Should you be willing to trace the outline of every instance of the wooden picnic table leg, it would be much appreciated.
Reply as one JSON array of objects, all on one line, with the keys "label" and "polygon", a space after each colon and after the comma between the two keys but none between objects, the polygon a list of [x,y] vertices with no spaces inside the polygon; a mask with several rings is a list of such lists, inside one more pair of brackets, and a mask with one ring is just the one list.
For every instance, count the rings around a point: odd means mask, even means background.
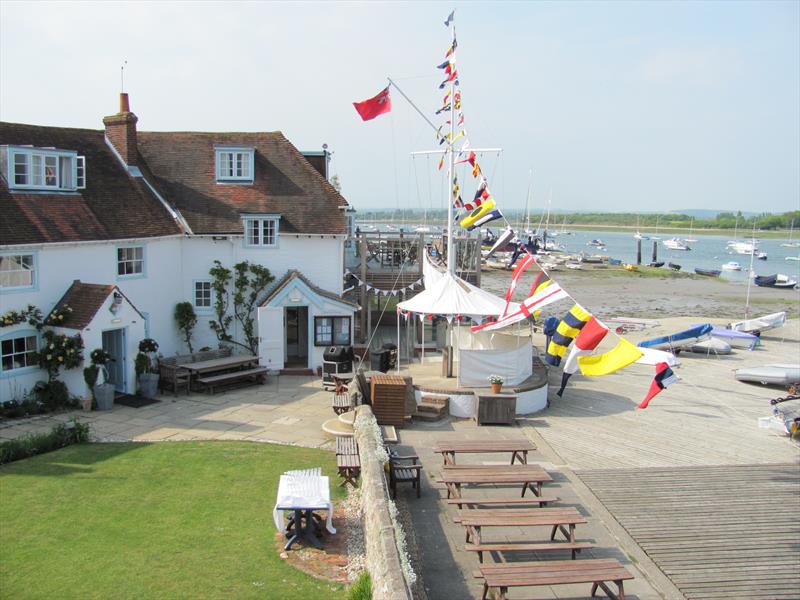
[{"label": "wooden picnic table leg", "polygon": [[496,600],[507,600],[507,592],[508,588],[506,587],[495,588],[495,596]]},{"label": "wooden picnic table leg", "polygon": [[522,453],[522,462],[523,464],[527,464],[527,456],[528,452],[527,450],[523,450]]},{"label": "wooden picnic table leg", "polygon": [[621,579],[618,581],[614,581],[617,585],[619,591],[619,595],[615,594],[603,581],[599,581],[595,583],[594,588],[595,590],[597,585],[605,592],[607,596],[613,600],[624,600],[624,590]]},{"label": "wooden picnic table leg", "polygon": [[596,593],[598,587],[598,583],[596,582],[594,583],[593,584],[591,590],[591,596],[594,597]]},{"label": "wooden picnic table leg", "polygon": [[488,589],[489,589],[487,584],[486,583],[485,579],[484,581],[483,588],[482,599],[480,600],[487,600]]},{"label": "wooden picnic table leg", "polygon": [[575,524],[569,524],[569,532],[568,539],[570,543],[575,543]]}]

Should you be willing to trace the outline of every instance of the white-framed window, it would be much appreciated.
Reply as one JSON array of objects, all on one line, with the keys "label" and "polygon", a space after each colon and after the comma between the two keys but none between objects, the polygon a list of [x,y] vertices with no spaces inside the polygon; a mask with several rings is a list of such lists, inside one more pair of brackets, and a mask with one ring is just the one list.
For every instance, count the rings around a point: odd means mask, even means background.
[{"label": "white-framed window", "polygon": [[86,177],[85,158],[72,151],[11,147],[8,151],[9,188],[14,189],[46,190],[59,191],[74,191],[85,187]]},{"label": "white-framed window", "polygon": [[35,360],[35,354],[38,349],[38,337],[36,333],[31,331],[26,331],[15,335],[14,337],[8,337],[0,341],[0,372],[4,373],[28,367],[34,367],[39,366]]},{"label": "white-framed window", "polygon": [[247,148],[219,147],[215,149],[216,153],[216,178],[218,182],[252,182],[254,178],[254,148]]},{"label": "white-framed window", "polygon": [[320,346],[343,345],[349,346],[351,343],[351,317],[315,317],[315,325],[314,342],[315,346]]},{"label": "white-framed window", "polygon": [[122,277],[127,276],[140,276],[144,274],[144,246],[126,246],[117,248],[117,252],[118,276]]},{"label": "white-framed window", "polygon": [[36,286],[36,259],[34,254],[2,254],[0,257],[0,288],[32,288]]},{"label": "white-framed window", "polygon": [[245,230],[245,245],[252,247],[277,247],[279,219],[278,217],[269,217],[267,218],[247,218],[244,220]]},{"label": "white-framed window", "polygon": [[210,309],[212,306],[212,285],[210,280],[199,280],[194,282],[194,307],[200,309]]}]

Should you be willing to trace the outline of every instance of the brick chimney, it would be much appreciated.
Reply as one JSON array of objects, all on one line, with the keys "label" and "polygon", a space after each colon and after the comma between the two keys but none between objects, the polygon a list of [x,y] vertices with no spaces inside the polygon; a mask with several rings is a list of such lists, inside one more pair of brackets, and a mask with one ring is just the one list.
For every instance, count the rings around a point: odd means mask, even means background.
[{"label": "brick chimney", "polygon": [[120,110],[117,114],[104,117],[103,122],[105,126],[106,136],[128,166],[137,165],[137,149],[136,126],[138,119],[136,115],[130,111],[128,93],[120,93]]}]

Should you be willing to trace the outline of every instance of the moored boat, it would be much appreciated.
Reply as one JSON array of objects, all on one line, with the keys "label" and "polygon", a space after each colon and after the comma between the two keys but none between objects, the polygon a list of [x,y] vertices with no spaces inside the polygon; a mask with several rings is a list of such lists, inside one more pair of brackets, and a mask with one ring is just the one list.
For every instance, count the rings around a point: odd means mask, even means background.
[{"label": "moored boat", "polygon": [[667,265],[669,268],[675,271],[680,271],[682,267],[680,265],[670,262]]},{"label": "moored boat", "polygon": [[723,264],[721,267],[722,270],[735,271],[741,271],[742,269],[741,265],[738,262],[734,261],[730,261],[728,262]]},{"label": "moored boat", "polygon": [[713,328],[712,324],[703,324],[691,328],[671,335],[659,337],[643,341],[638,344],[639,347],[673,351],[680,350],[686,347],[694,345],[711,337],[710,333]]},{"label": "moored boat", "polygon": [[772,274],[774,275],[758,276],[754,277],[754,284],[761,287],[784,288],[793,288],[797,286],[798,282],[786,275],[782,274]]},{"label": "moored boat", "polygon": [[694,270],[696,274],[709,277],[717,277],[721,274],[720,270],[696,268]]},{"label": "moored boat", "polygon": [[688,251],[692,249],[685,242],[685,241],[678,238],[673,238],[662,241],[663,245],[668,249],[673,250],[684,251]]},{"label": "moored boat", "polygon": [[603,248],[607,245],[601,240],[599,239],[594,239],[587,243],[587,246],[591,246]]}]

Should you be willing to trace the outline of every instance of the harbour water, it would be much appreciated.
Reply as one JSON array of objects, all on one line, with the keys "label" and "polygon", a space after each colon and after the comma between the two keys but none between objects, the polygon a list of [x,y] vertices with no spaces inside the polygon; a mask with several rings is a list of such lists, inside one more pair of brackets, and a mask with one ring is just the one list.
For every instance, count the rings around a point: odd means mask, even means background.
[{"label": "harbour water", "polygon": [[[652,260],[654,242],[656,242],[657,262],[680,264],[683,271],[693,273],[695,268],[721,270],[723,264],[732,261],[738,262],[742,271],[722,270],[721,279],[746,285],[750,264],[750,256],[737,254],[727,247],[728,242],[734,239],[732,235],[706,235],[693,233],[694,242],[688,242],[689,251],[668,250],[662,242],[671,238],[675,234],[651,234],[661,239],[642,239],[642,264],[649,264]],[[613,232],[605,230],[575,230],[569,235],[559,234],[551,238],[564,248],[564,252],[571,254],[581,253],[600,254],[629,263],[636,263],[637,240],[633,236],[633,232]],[[784,274],[800,281],[800,261],[789,261],[785,258],[800,256],[800,248],[788,248],[780,245],[790,240],[786,239],[763,239],[758,242],[758,252],[766,252],[767,260],[753,259],[753,271],[758,275]],[[417,235],[412,226],[396,224],[372,224],[375,230],[392,235],[403,229],[405,235]],[[606,244],[604,248],[589,246],[589,242],[597,238]],[[439,228],[430,226],[431,232],[424,235],[438,235]],[[739,235],[737,241],[749,241],[749,238]],[[363,230],[368,231],[369,224]],[[501,229],[494,229],[497,234]]]}]

